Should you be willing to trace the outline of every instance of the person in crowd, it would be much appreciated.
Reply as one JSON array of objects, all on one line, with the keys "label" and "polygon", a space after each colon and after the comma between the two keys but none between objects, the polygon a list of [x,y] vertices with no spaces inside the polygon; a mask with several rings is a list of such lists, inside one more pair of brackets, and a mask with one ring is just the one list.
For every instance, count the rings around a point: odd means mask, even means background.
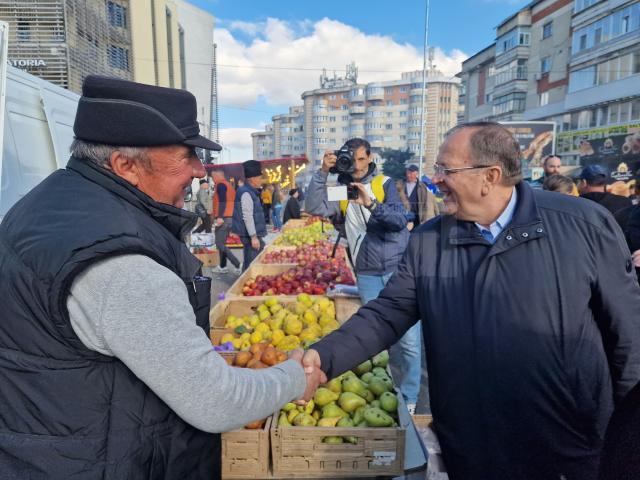
[{"label": "person in crowd", "polygon": [[622,235],[611,214],[580,199],[533,189],[521,178],[519,144],[508,130],[496,123],[480,122],[459,125],[448,133],[439,151],[433,179],[443,194],[446,213],[414,230],[403,260],[378,298],[368,303],[338,329],[312,346],[302,359],[307,373],[321,369],[331,379],[393,344],[420,318],[424,329],[431,407],[444,461],[451,480],[490,479],[597,479],[604,433],[614,408],[640,380],[640,291]]},{"label": "person in crowd", "polygon": [[202,232],[211,233],[212,225],[211,212],[212,214],[212,201],[210,193],[208,180],[206,178],[199,180],[199,189],[196,195],[196,202],[195,213],[201,218],[201,224],[192,233],[198,233]]},{"label": "person in crowd", "polygon": [[607,191],[607,173],[605,169],[599,165],[590,165],[584,167],[578,178],[579,180],[578,187],[581,197],[595,202],[603,206],[613,214],[622,209],[632,205],[631,200],[625,197],[611,193]]},{"label": "person in crowd", "polygon": [[546,177],[543,184],[543,190],[561,193],[570,195],[575,196],[579,196],[577,188],[574,181],[570,177],[563,175],[558,174],[554,174]]},{"label": "person in crowd", "polygon": [[[359,196],[354,200],[337,202],[327,200],[327,178],[329,171],[336,163],[336,155],[332,150],[325,153],[321,169],[313,174],[307,191],[306,210],[309,214],[331,217],[336,224],[344,224],[351,257],[354,263],[358,290],[363,304],[375,299],[396,269],[406,247],[409,235],[404,209],[393,180],[377,172],[372,156],[369,141],[354,137],[343,146],[351,150],[355,169],[352,176]],[[398,349],[400,356],[392,355],[402,374],[399,385],[410,411],[414,411],[419,394],[421,375],[421,355],[420,324],[415,324],[399,341]]]},{"label": "person in crowd", "polygon": [[274,232],[279,232],[282,227],[282,196],[281,191],[279,185],[276,184],[273,189],[272,196],[272,217],[274,228]]},{"label": "person in crowd", "polygon": [[227,180],[223,170],[214,170],[212,176],[215,187],[212,216],[215,220],[215,244],[220,256],[220,261],[219,266],[212,268],[213,272],[222,274],[228,273],[227,260],[231,262],[237,274],[240,270],[240,262],[230,249],[226,245],[231,228],[235,202],[236,193],[233,187]]},{"label": "person in crowd", "polygon": [[283,223],[287,224],[285,223],[290,219],[300,219],[301,215],[300,207],[298,199],[299,195],[299,190],[296,188],[289,190],[289,198],[285,207],[283,218]]},{"label": "person in crowd", "polygon": [[273,198],[273,190],[271,185],[267,185],[263,187],[260,197],[262,202],[263,213],[264,212],[265,223],[268,224],[270,223],[271,210]]},{"label": "person in crowd", "polygon": [[238,188],[238,189],[243,186],[245,185],[245,183],[244,179],[240,178],[241,179],[238,179],[236,183]]},{"label": "person in crowd", "polygon": [[232,222],[232,231],[239,235],[243,248],[243,265],[242,269],[244,272],[265,246],[263,238],[267,235],[266,222],[259,195],[263,180],[260,163],[255,160],[250,160],[243,163],[243,167],[245,178],[245,185],[239,188],[236,193],[235,203]]},{"label": "person in crowd", "polygon": [[435,196],[429,190],[425,184],[419,180],[419,166],[412,164],[405,169],[405,181],[399,181],[397,185],[401,199],[409,215],[408,222],[408,229],[411,230],[417,226],[431,219],[439,214]]},{"label": "person in crowd", "polygon": [[199,135],[195,97],[188,91],[145,85],[119,79],[90,75],[84,80],[73,129],[75,136],[66,168],[55,171],[15,204],[0,223],[0,292],[0,376],[2,407],[0,411],[0,477],[18,479],[123,478],[220,479],[220,438],[217,434],[265,417],[292,399],[307,398],[301,351],[291,355],[295,359],[264,370],[232,368],[212,347],[209,338],[196,323],[196,313],[208,316],[209,291],[202,295],[193,288],[202,264],[189,252],[184,240],[198,219],[195,214],[183,210],[185,189],[206,173],[194,148],[220,150],[221,146]]},{"label": "person in crowd", "polygon": [[544,188],[544,183],[546,179],[553,175],[559,174],[561,169],[562,163],[560,158],[556,155],[547,155],[542,161],[543,175],[538,179],[529,183],[535,189]]}]

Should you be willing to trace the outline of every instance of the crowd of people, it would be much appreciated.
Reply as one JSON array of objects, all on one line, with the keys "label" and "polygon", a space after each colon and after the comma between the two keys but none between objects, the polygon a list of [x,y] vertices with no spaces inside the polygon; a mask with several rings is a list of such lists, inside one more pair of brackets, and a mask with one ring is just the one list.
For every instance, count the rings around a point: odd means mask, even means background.
[{"label": "crowd of people", "polygon": [[[239,261],[224,245],[230,230],[242,240],[245,268],[263,247],[267,229],[266,191],[273,211],[275,189],[263,189],[260,162],[244,162],[244,179],[232,185],[220,171],[213,174],[214,196],[210,204],[205,198],[211,187],[195,149],[221,150],[220,145],[199,135],[195,98],[188,91],[151,86],[107,77],[86,77],[74,124],[75,139],[67,167],[56,171],[14,205],[0,224],[0,452],[2,478],[85,478],[220,479],[220,434],[266,417],[290,401],[309,402],[319,386],[389,347],[401,369],[398,386],[410,409],[416,405],[421,375],[421,342],[425,346],[431,410],[450,480],[598,480],[640,478],[640,288],[633,268],[638,250],[638,206],[611,197],[601,168],[585,167],[577,185],[581,198],[558,176],[562,162],[556,157],[545,159],[545,177],[535,189],[522,179],[519,145],[509,131],[496,122],[464,123],[448,132],[439,151],[432,179],[443,197],[439,207],[409,164],[404,182],[396,182],[377,171],[367,140],[353,138],[346,145],[353,155],[355,200],[328,201],[327,178],[337,156],[327,151],[306,192],[305,210],[333,219],[347,239],[363,307],[342,326],[305,351],[293,350],[286,362],[259,370],[232,368],[222,359],[198,324],[209,316],[210,290],[200,288],[201,265],[183,242],[204,213],[211,218],[222,260],[239,268]],[[200,207],[194,214],[183,209],[185,189],[202,177]],[[283,217],[300,215],[300,192],[292,188]]]}]

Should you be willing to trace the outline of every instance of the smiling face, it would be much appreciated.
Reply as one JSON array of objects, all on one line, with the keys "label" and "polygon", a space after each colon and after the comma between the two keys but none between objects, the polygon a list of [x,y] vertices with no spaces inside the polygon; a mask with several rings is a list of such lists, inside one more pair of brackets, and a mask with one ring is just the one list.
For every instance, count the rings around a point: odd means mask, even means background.
[{"label": "smiling face", "polygon": [[184,205],[185,189],[191,185],[193,179],[204,177],[206,172],[193,147],[181,145],[171,145],[173,146],[154,147],[148,148],[148,156],[150,163],[150,168],[145,168],[141,165],[136,168],[137,178],[134,183],[127,179],[139,189],[158,202],[171,205],[181,209]]},{"label": "smiling face", "polygon": [[[480,168],[440,174],[435,174],[432,179],[444,196],[443,200],[446,213],[452,215],[461,220],[477,221],[477,212],[486,194],[485,169]],[[470,167],[475,165],[470,153],[470,139],[475,130],[466,128],[453,133],[445,139],[440,149],[437,159],[437,164],[446,169]]]},{"label": "smiling face", "polygon": [[368,173],[369,165],[372,161],[372,156],[367,154],[366,149],[363,145],[355,150],[354,154],[355,166],[355,170],[352,175],[353,179],[357,181],[360,180]]}]

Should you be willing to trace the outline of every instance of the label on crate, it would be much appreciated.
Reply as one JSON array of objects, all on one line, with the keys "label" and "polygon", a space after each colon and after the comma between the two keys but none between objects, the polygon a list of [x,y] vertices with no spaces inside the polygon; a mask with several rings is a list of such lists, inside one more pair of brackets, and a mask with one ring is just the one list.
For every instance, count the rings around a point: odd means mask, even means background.
[{"label": "label on crate", "polygon": [[373,459],[372,464],[375,466],[388,466],[392,464],[396,459],[396,452],[373,451]]}]

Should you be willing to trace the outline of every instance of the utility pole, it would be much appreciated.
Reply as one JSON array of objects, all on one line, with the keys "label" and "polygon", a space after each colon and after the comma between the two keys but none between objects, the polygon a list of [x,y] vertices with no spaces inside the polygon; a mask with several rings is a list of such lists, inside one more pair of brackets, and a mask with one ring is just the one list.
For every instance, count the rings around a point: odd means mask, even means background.
[{"label": "utility pole", "polygon": [[423,72],[421,109],[420,122],[421,129],[420,130],[419,159],[419,181],[421,181],[423,174],[423,165],[425,162],[425,138],[424,140],[425,132],[425,111],[426,97],[427,75],[427,61],[428,39],[429,16],[430,4],[430,0],[426,0],[425,13],[424,43],[423,50]]}]

